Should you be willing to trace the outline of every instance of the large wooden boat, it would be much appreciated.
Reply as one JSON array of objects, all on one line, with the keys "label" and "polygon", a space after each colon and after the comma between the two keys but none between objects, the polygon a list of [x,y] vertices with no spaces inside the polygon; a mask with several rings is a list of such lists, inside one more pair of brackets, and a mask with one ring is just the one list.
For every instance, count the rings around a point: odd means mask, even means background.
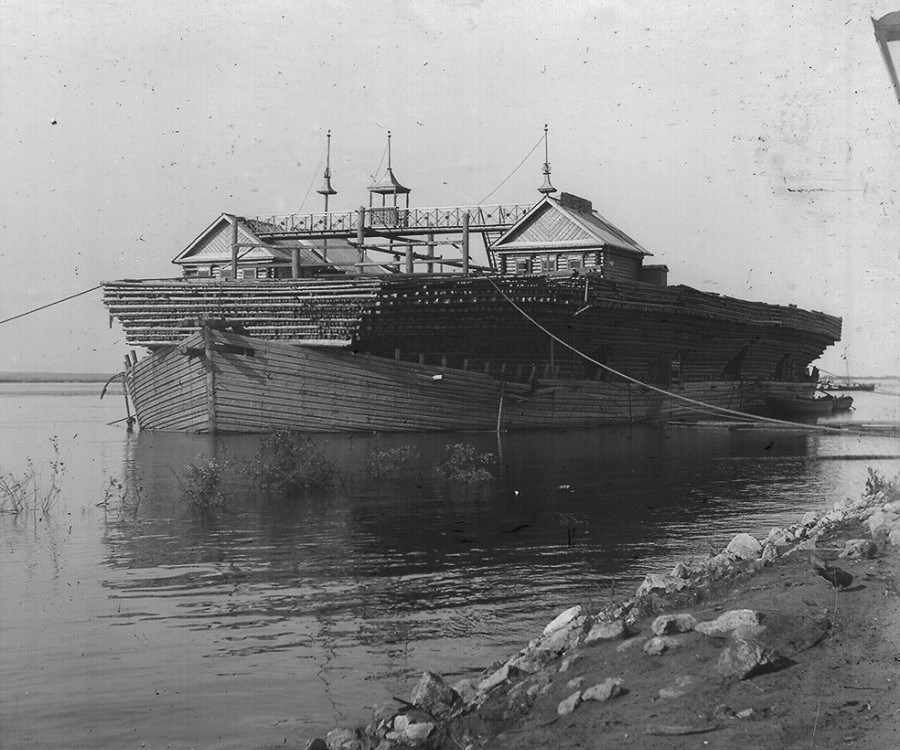
[{"label": "large wooden boat", "polygon": [[[386,178],[369,189],[383,204],[350,212],[250,219],[222,214],[173,261],[183,268],[182,279],[105,282],[104,303],[123,326],[129,345],[149,349],[148,357],[127,359],[126,383],[142,429],[248,432],[287,427],[311,431],[496,429],[594,425],[704,414],[704,404],[740,411],[766,412],[766,397],[813,392],[806,367],[840,337],[841,319],[822,313],[732,298],[667,283],[667,267],[644,264],[649,251],[596,212],[590,201],[564,193],[554,198],[547,163],[541,200],[533,204],[410,209],[407,189],[394,178],[389,159]],[[473,264],[470,240],[480,234],[488,265]],[[322,195],[333,195],[328,167]],[[407,197],[407,207],[397,206],[398,195]]]}]

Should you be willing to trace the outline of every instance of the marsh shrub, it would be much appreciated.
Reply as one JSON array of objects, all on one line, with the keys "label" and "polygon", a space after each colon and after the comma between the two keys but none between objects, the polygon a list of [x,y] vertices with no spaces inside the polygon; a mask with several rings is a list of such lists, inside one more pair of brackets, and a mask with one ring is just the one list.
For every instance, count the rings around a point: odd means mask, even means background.
[{"label": "marsh shrub", "polygon": [[483,482],[492,480],[494,476],[490,469],[495,462],[495,455],[489,452],[480,453],[471,444],[456,443],[447,446],[447,458],[435,467],[435,472],[444,480],[471,483]]},{"label": "marsh shrub", "polygon": [[267,494],[278,496],[311,489],[325,489],[334,487],[341,479],[339,473],[331,461],[327,459],[322,450],[308,435],[290,430],[280,430],[263,437],[256,455],[249,461],[244,470],[254,486]]},{"label": "marsh shrub", "polygon": [[17,473],[0,471],[0,512],[17,515],[26,512],[41,512],[45,514],[54,507],[61,491],[59,484],[61,476],[65,473],[65,465],[60,456],[57,437],[53,436],[50,440],[53,454],[47,465],[49,472],[45,475],[43,471],[37,467],[31,458],[26,458],[26,467],[23,472]]},{"label": "marsh shrub", "polygon": [[407,466],[419,458],[419,450],[414,445],[405,445],[396,448],[373,452],[369,459],[369,467],[377,478],[396,478],[402,471]]},{"label": "marsh shrub", "polygon": [[200,454],[192,461],[186,464],[180,477],[176,475],[182,491],[182,495],[193,509],[203,511],[214,510],[224,505],[227,499],[224,483],[224,474],[228,467],[228,461],[210,458]]},{"label": "marsh shrub", "polygon": [[900,500],[900,474],[892,480],[886,479],[882,473],[868,466],[867,470],[868,474],[866,482],[866,487],[865,494],[870,496],[879,493],[883,493],[888,501],[895,501]]}]

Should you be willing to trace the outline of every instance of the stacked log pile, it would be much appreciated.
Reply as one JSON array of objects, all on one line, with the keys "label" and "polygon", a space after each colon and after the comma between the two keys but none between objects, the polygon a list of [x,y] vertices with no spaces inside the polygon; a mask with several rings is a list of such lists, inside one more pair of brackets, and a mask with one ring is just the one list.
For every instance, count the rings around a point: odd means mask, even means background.
[{"label": "stacked log pile", "polygon": [[551,339],[511,305],[506,296],[554,335],[610,366],[641,379],[667,384],[673,360],[679,363],[676,376],[681,381],[773,379],[790,379],[840,337],[841,319],[815,312],[725,297],[684,287],[659,287],[647,284],[615,282],[593,276],[557,278],[540,276],[504,277],[404,274],[376,279],[357,277],[253,281],[121,281],[104,284],[104,301],[112,315],[122,321],[129,345],[153,348],[177,343],[208,318],[224,319],[257,338],[312,342],[350,342],[356,351],[415,362],[477,371],[508,380],[527,381],[536,377],[580,377],[600,374],[573,353]]}]

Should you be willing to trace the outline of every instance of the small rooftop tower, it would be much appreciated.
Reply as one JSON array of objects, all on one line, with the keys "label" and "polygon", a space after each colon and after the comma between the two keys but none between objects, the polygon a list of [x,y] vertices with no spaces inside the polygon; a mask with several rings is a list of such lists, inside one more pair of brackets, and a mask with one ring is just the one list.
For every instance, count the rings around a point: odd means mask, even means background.
[{"label": "small rooftop tower", "polygon": [[329,196],[337,194],[337,191],[332,188],[331,181],[330,158],[330,152],[331,130],[327,130],[327,149],[326,164],[324,172],[324,179],[322,187],[316,192],[324,196],[325,208],[324,208],[326,214],[328,211]]},{"label": "small rooftop tower", "polygon": [[393,206],[397,207],[397,195],[406,195],[406,207],[409,208],[409,198],[410,188],[403,186],[395,177],[392,171],[391,154],[391,131],[387,132],[387,166],[385,176],[378,182],[372,184],[368,189],[370,196],[370,207],[372,206],[373,194],[380,194],[382,197],[382,206],[386,206],[386,196],[393,195]]},{"label": "small rooftop tower", "polygon": [[552,184],[550,180],[551,171],[548,156],[548,125],[545,123],[544,131],[545,160],[543,166],[544,181],[542,186],[538,188],[539,192],[545,195],[549,195],[557,191],[556,189]]}]

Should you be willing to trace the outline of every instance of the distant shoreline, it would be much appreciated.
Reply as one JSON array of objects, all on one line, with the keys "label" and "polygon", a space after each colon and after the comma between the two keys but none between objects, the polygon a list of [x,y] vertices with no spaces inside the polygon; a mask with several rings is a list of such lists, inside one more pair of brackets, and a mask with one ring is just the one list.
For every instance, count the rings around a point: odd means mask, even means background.
[{"label": "distant shoreline", "polygon": [[4,373],[0,372],[0,383],[104,383],[112,377],[108,374],[99,373],[55,373],[33,372],[22,372]]}]

